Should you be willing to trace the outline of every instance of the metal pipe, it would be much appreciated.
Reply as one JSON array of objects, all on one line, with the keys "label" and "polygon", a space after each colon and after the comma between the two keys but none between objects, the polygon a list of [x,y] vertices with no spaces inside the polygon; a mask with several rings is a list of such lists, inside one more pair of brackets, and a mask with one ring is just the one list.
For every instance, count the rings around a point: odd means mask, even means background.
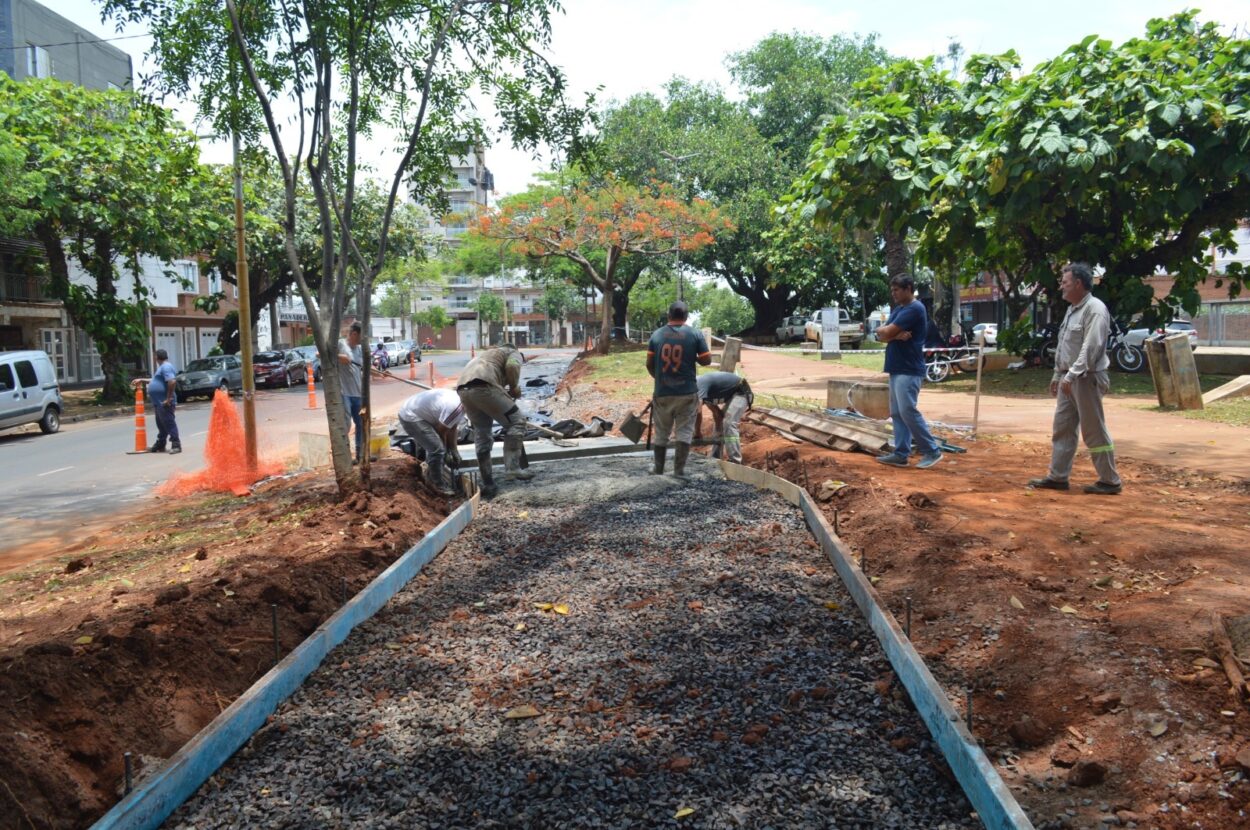
[{"label": "metal pipe", "polygon": [[124,753],[124,788],[125,794],[129,794],[133,788],[133,764],[132,753],[128,751]]},{"label": "metal pipe", "polygon": [[276,604],[271,604],[271,614],[272,630],[274,653],[274,660],[276,664],[280,659],[280,645],[278,627],[278,613]]},{"label": "metal pipe", "polygon": [[912,604],[912,596],[906,596],[905,615],[905,633],[909,640],[911,639]]}]

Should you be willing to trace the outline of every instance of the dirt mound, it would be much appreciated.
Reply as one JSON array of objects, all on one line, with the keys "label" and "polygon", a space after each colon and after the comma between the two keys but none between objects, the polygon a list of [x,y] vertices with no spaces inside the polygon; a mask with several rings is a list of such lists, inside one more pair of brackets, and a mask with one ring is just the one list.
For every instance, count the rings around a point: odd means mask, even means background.
[{"label": "dirt mound", "polygon": [[0,720],[0,828],[70,828],[90,824],[118,799],[123,778],[123,752],[132,752],[141,773],[173,753],[273,665],[272,605],[278,609],[280,651],[284,656],[356,592],[446,516],[449,504],[428,498],[417,484],[416,465],[402,457],[373,465],[373,492],[342,501],[325,473],[267,483],[248,501],[214,495],[164,501],[161,508],[132,521],[116,536],[98,538],[88,557],[74,556],[75,570],[66,574],[69,556],[9,577],[0,590],[0,699],[6,701]]}]

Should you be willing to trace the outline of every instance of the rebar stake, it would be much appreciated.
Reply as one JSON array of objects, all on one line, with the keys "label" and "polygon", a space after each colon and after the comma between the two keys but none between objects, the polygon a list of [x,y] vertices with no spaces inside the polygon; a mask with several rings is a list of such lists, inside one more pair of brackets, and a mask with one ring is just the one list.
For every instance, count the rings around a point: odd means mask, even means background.
[{"label": "rebar stake", "polygon": [[973,700],[971,686],[966,689],[966,725],[970,733],[973,727]]},{"label": "rebar stake", "polygon": [[905,633],[909,640],[911,639],[912,602],[912,597],[908,595],[905,599]]},{"label": "rebar stake", "polygon": [[124,786],[125,794],[129,794],[133,788],[133,762],[132,753],[128,751],[124,753]]},{"label": "rebar stake", "polygon": [[280,657],[280,646],[278,628],[278,613],[276,604],[271,604],[271,614],[272,630],[274,653],[274,659],[275,663],[279,661]]},{"label": "rebar stake", "polygon": [[348,589],[347,580],[344,576],[341,580],[340,592],[341,600],[341,605],[346,605],[348,598]]},{"label": "rebar stake", "polygon": [[840,535],[840,511],[836,506],[834,509],[834,525],[835,535]]}]

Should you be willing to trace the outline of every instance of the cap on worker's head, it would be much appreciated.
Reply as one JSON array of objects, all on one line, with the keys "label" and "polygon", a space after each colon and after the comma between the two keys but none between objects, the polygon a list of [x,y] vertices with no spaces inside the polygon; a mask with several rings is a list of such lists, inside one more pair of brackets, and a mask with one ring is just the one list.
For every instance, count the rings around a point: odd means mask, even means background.
[{"label": "cap on worker's head", "polygon": [[676,321],[685,321],[688,316],[688,306],[682,301],[678,300],[673,302],[670,306],[668,312],[668,319]]}]

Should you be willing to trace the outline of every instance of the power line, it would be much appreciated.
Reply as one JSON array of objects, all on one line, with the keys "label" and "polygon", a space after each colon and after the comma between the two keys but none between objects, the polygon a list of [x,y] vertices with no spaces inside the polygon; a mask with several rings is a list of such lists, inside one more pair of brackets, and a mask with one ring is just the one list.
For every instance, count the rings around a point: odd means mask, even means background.
[{"label": "power line", "polygon": [[7,47],[0,47],[12,50],[25,50],[32,46],[40,48],[49,48],[62,46],[81,45],[87,45],[97,43],[104,43],[123,40],[134,39],[151,36],[150,32],[146,33],[120,36],[109,38],[80,39],[75,41],[68,41],[59,43],[41,44],[29,44],[15,45]]}]

